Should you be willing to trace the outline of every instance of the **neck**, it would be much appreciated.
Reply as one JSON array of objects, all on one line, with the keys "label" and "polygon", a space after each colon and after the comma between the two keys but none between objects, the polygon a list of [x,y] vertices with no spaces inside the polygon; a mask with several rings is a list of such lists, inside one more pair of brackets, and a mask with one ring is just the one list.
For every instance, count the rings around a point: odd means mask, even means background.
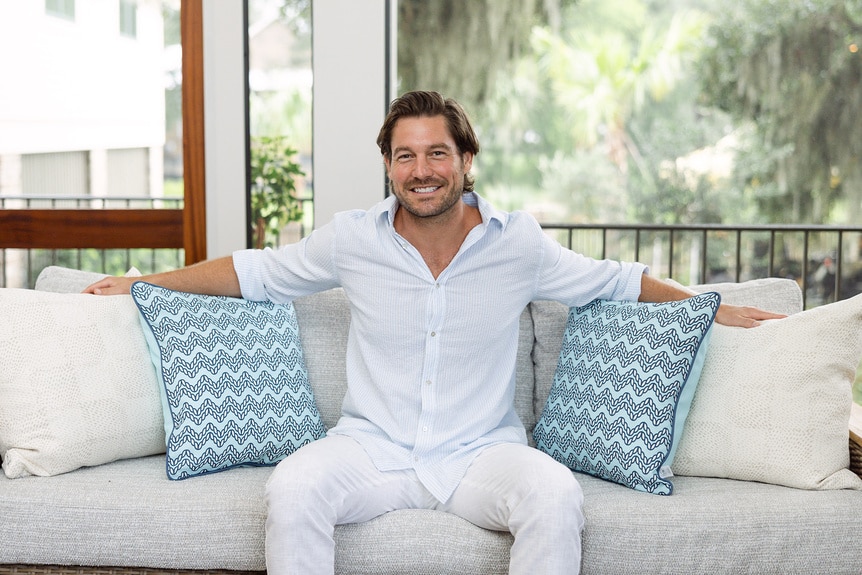
[{"label": "neck", "polygon": [[481,215],[476,207],[460,202],[445,213],[437,216],[424,218],[415,216],[399,205],[394,218],[394,226],[397,232],[414,246],[422,256],[435,278],[445,269],[457,253],[464,240],[472,228],[481,223]]}]

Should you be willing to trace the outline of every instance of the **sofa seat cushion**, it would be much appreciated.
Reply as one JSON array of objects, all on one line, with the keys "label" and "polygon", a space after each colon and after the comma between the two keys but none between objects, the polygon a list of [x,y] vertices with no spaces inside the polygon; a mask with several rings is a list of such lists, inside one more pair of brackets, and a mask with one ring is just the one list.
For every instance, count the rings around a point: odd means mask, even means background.
[{"label": "sofa seat cushion", "polygon": [[802,490],[769,484],[725,479],[676,476],[674,480],[674,496],[657,497],[632,490],[589,476],[578,474],[585,496],[586,523],[583,538],[583,575],[630,575],[634,573],[678,573],[682,574],[755,573],[759,575],[858,574],[860,570],[858,544],[853,536],[862,526],[862,494],[849,490],[818,491]]},{"label": "sofa seat cushion", "polygon": [[165,455],[114,462],[53,477],[28,477],[12,480],[0,477],[0,514],[4,522],[4,543],[0,548],[0,563],[14,563],[198,569],[264,570],[264,483],[273,469],[265,467],[234,469],[228,472],[198,477],[185,481],[171,481],[165,475]]},{"label": "sofa seat cushion", "polygon": [[[4,519],[4,543],[0,548],[0,564],[51,564],[183,569],[264,570],[264,490],[271,468],[241,468],[173,483],[164,476],[164,455],[120,461],[49,478],[33,477],[11,480],[0,476],[0,514]],[[584,574],[676,573],[858,573],[858,552],[850,534],[862,527],[862,493],[851,491],[809,491],[758,483],[708,478],[676,477],[674,497],[655,497],[580,473],[576,475],[585,492]],[[506,573],[512,536],[508,534],[483,530],[455,516],[438,511],[404,510],[387,514],[366,523],[336,527],[336,568],[340,575],[445,573],[468,572],[478,575]]]},{"label": "sofa seat cushion", "polygon": [[[260,571],[265,569],[264,540],[265,509],[264,488],[272,467],[236,468],[220,473],[195,477],[184,481],[170,481],[165,474],[165,455],[121,461],[48,478],[0,479],[0,514],[4,519],[4,543],[0,548],[0,564],[86,565],[164,569],[216,569]],[[340,573],[507,573],[511,534],[487,531],[451,514],[426,510],[400,510],[363,524],[337,526],[336,530],[337,558]]]},{"label": "sofa seat cushion", "polygon": [[365,523],[340,525],[335,530],[337,575],[459,575],[467,573],[475,575],[508,575],[510,549],[514,539],[510,533],[489,531],[476,526],[461,518],[444,512],[429,510],[410,509],[391,512]]}]

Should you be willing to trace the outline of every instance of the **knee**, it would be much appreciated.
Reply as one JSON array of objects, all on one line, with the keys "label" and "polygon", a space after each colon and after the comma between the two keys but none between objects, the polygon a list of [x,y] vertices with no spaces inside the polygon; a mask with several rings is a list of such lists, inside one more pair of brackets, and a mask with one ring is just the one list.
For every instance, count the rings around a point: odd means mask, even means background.
[{"label": "knee", "polygon": [[265,485],[265,500],[269,509],[291,506],[303,505],[323,499],[321,488],[326,475],[320,464],[320,460],[312,456],[302,448],[276,465]]},{"label": "knee", "polygon": [[555,518],[556,522],[567,525],[568,528],[582,530],[584,522],[583,507],[584,496],[582,487],[573,474],[566,466],[552,460],[547,465],[543,465],[541,470],[537,468],[531,491],[531,506],[545,518]]}]

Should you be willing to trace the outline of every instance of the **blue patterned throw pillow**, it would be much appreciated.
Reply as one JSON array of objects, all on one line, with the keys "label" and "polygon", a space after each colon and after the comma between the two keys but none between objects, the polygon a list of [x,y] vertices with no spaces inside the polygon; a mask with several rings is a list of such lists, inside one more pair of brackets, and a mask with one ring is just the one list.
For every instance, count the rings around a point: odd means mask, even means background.
[{"label": "blue patterned throw pillow", "polygon": [[167,443],[166,469],[169,479],[181,479],[240,466],[273,465],[303,445],[323,436],[325,432],[308,380],[299,337],[299,328],[293,306],[223,297],[197,295],[174,291],[143,282],[136,282],[131,289],[131,294],[141,313],[147,344],[160,381]]},{"label": "blue patterned throw pillow", "polygon": [[570,310],[555,378],[546,405],[533,434],[537,447],[572,469],[649,493],[671,495],[673,487],[670,467],[702,368],[712,324],[720,302],[718,293],[705,293],[679,302],[657,303],[598,301]]}]

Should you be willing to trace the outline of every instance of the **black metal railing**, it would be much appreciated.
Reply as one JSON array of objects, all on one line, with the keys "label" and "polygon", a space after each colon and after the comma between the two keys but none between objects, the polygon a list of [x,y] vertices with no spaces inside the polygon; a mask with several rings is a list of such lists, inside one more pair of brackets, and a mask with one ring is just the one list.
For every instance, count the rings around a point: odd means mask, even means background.
[{"label": "black metal railing", "polygon": [[[862,226],[692,224],[688,225],[542,223],[543,229],[565,246],[591,257],[643,262],[651,267],[651,274],[664,278],[672,278],[684,284],[712,283],[722,281],[736,282],[767,277],[792,278],[801,285],[806,308],[837,301],[862,292]],[[38,272],[50,264],[120,275],[133,266],[145,274],[183,266],[184,258],[182,249],[65,250],[11,249],[0,246],[0,287],[32,287]],[[29,196],[0,196],[0,209],[79,208],[115,209],[152,208],[180,209],[183,204],[182,198],[63,196]],[[303,209],[312,210],[312,198],[303,198]],[[305,225],[300,224],[299,238],[309,233]]]},{"label": "black metal railing", "polygon": [[673,278],[685,284],[710,283],[721,281],[741,281],[766,277],[783,277],[795,279],[801,285],[806,308],[847,298],[862,291],[862,226],[772,225],[756,225],[738,226],[717,224],[667,225],[633,224],[564,224],[546,223],[541,226],[564,245],[591,257],[639,261],[650,265],[653,275]]}]

